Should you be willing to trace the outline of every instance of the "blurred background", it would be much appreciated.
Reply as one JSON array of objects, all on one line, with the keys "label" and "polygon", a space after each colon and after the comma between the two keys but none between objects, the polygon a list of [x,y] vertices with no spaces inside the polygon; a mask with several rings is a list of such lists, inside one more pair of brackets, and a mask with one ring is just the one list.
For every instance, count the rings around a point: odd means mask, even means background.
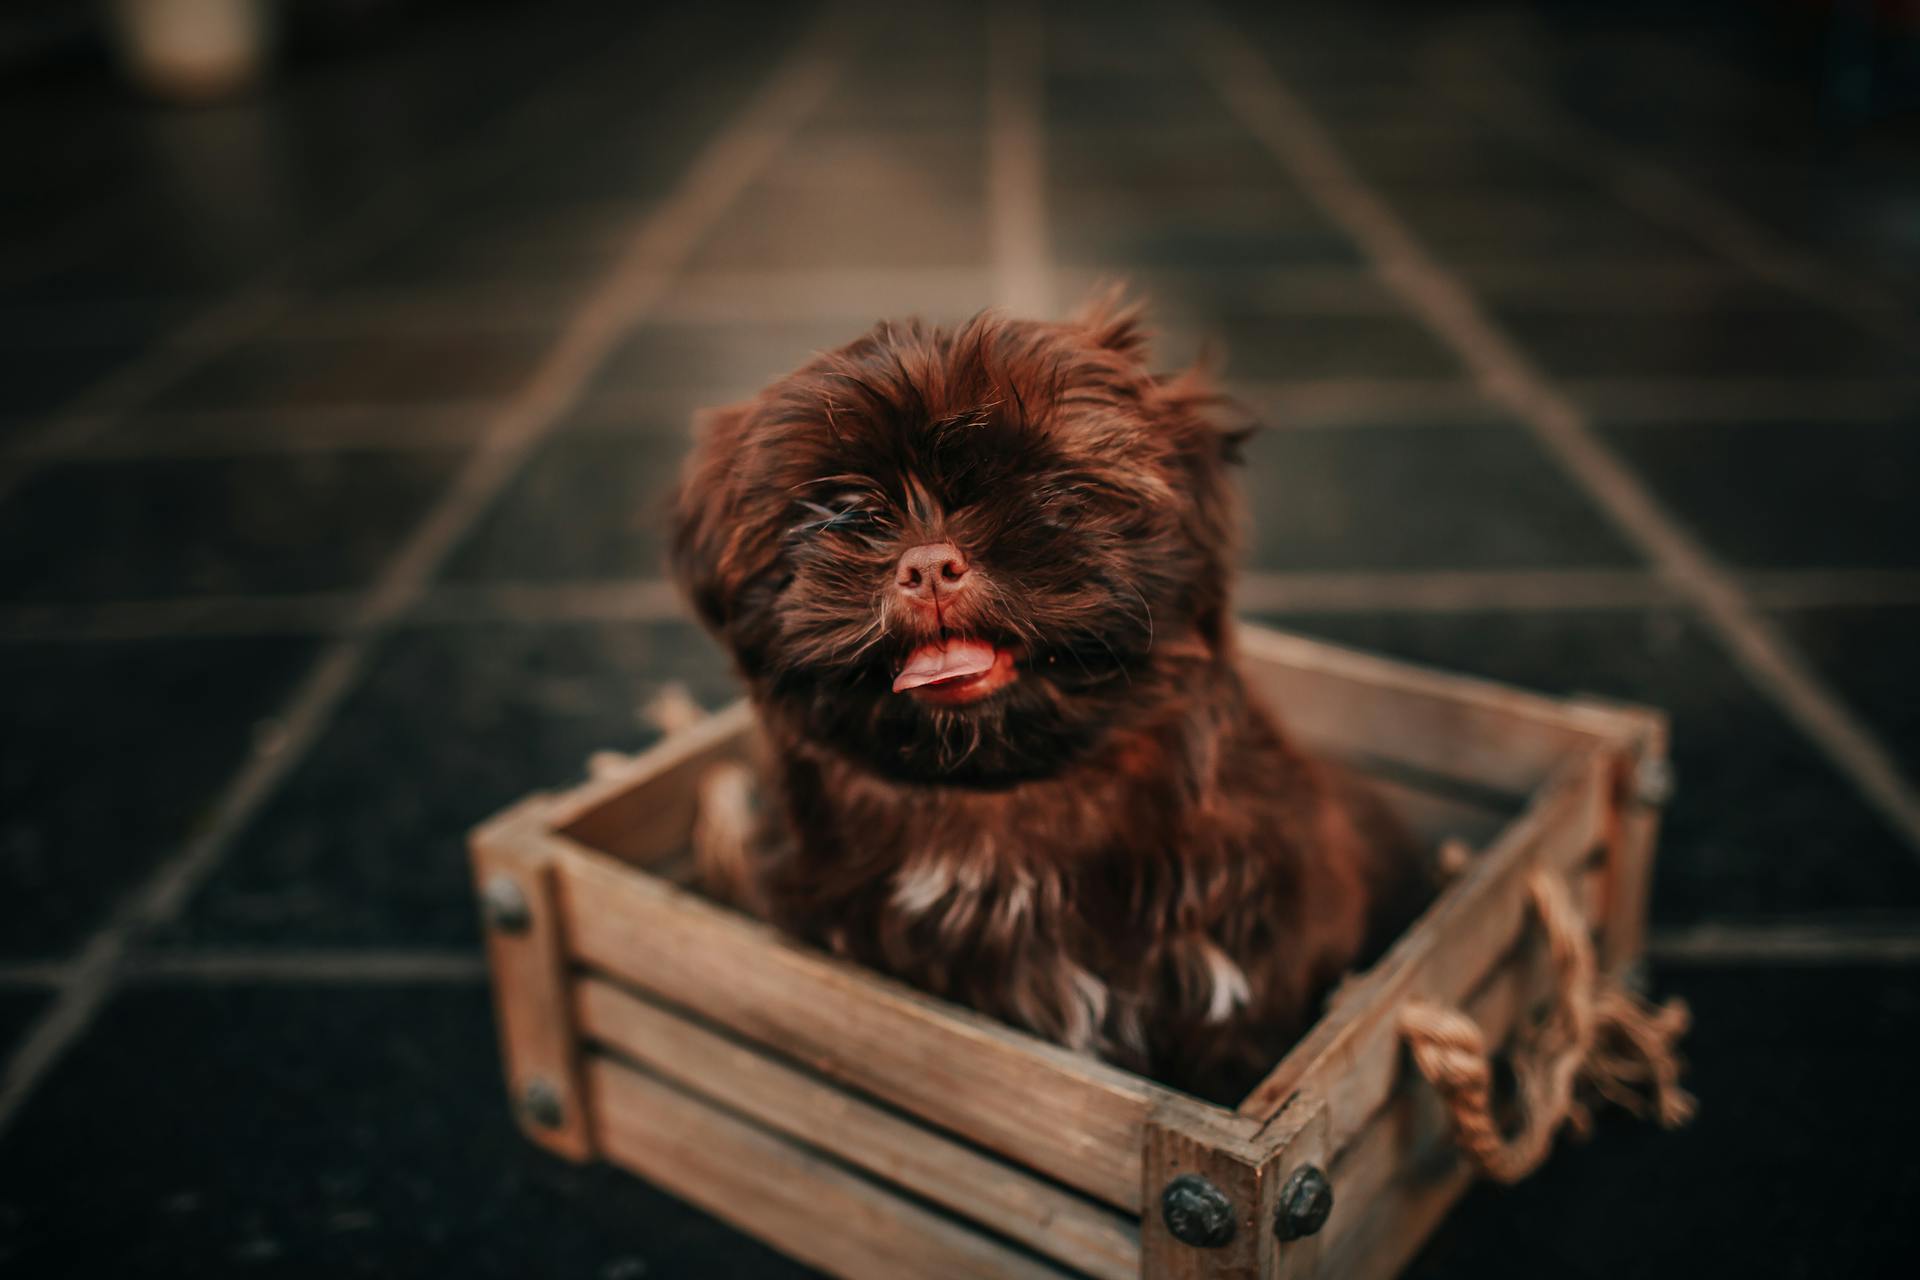
[{"label": "blurred background", "polygon": [[958,319],[987,304],[1060,315],[1102,277],[1124,276],[1152,301],[1170,367],[1212,344],[1235,394],[1270,427],[1250,450],[1246,612],[1330,639],[1543,689],[1644,700],[1674,713],[1677,774],[1654,894],[1653,988],[1691,1000],[1697,1123],[1678,1135],[1617,1123],[1516,1189],[1474,1191],[1413,1268],[1416,1276],[1871,1275],[1910,1267],[1920,1119],[1911,1091],[1920,1002],[1920,5],[1863,2],[1135,4],[748,6],[385,0],[20,0],[0,13],[0,1048],[0,1274],[23,1275],[779,1276],[795,1266],[613,1170],[562,1166],[516,1136],[502,1091],[462,841],[469,825],[527,792],[577,778],[589,753],[650,742],[644,707],[669,680],[716,706],[732,682],[663,582],[658,511],[695,407],[729,400],[885,315]]}]

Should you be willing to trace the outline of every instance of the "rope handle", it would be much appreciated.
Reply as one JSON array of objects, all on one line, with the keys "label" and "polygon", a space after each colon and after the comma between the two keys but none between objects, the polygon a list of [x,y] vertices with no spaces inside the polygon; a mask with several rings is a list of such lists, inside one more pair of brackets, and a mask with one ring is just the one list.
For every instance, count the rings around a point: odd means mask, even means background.
[{"label": "rope handle", "polygon": [[1530,901],[1543,927],[1555,975],[1556,998],[1526,1044],[1516,1046],[1510,1056],[1521,1117],[1515,1133],[1505,1135],[1492,1113],[1493,1064],[1482,1029],[1458,1009],[1427,1001],[1409,1001],[1400,1013],[1399,1030],[1421,1075],[1438,1091],[1447,1106],[1457,1146],[1482,1174],[1506,1184],[1523,1179],[1544,1161],[1563,1122],[1584,1135],[1591,1127],[1590,1095],[1641,1115],[1651,1113],[1663,1127],[1673,1128],[1691,1119],[1696,1103],[1677,1083],[1681,1065],[1676,1044],[1691,1020],[1686,1005],[1677,999],[1656,1007],[1598,971],[1591,936],[1562,878],[1537,869],[1526,883]]}]

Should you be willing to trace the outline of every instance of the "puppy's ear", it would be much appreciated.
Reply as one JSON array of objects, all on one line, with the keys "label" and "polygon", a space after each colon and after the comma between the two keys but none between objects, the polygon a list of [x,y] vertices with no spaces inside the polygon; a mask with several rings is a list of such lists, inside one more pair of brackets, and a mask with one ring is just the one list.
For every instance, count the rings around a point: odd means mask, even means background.
[{"label": "puppy's ear", "polygon": [[1150,334],[1145,324],[1145,308],[1142,302],[1128,300],[1124,283],[1116,282],[1099,289],[1081,306],[1070,323],[1083,330],[1096,345],[1135,359],[1143,359]]},{"label": "puppy's ear", "polygon": [[695,419],[695,448],[685,463],[673,504],[671,558],[675,575],[702,622],[716,632],[726,629],[730,603],[742,585],[750,555],[751,524],[745,517],[745,494],[740,472],[757,403],[751,402],[701,412]]},{"label": "puppy's ear", "polygon": [[1244,445],[1264,427],[1241,403],[1218,389],[1214,374],[1219,361],[1211,352],[1204,352],[1196,364],[1176,374],[1160,375],[1156,380],[1156,390],[1162,410],[1176,420],[1192,425],[1202,443],[1201,451],[1226,464],[1237,465],[1244,461]]}]

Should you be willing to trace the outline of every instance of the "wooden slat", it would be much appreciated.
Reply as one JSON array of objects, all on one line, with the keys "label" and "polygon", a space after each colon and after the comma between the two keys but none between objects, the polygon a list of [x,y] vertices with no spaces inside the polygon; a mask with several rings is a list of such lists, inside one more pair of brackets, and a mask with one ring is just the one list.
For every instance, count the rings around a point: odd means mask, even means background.
[{"label": "wooden slat", "polygon": [[808,1144],[989,1227],[1001,1234],[1079,1271],[1108,1280],[1133,1280],[1140,1275],[1139,1231],[1133,1221],[859,1099],[844,1090],[814,1079],[597,978],[586,978],[574,985],[576,1019],[585,1034],[676,1084],[771,1129]]},{"label": "wooden slat", "polygon": [[818,1071],[1130,1213],[1139,1213],[1142,1131],[1148,1110],[1160,1102],[1233,1120],[1232,1114],[922,994],[902,984],[797,945],[765,926],[556,837],[558,878],[571,955],[580,962],[780,1052]]},{"label": "wooden slat", "polygon": [[1008,1277],[1012,1280],[1060,1280],[1060,1272],[884,1190],[761,1129],[630,1068],[596,1056],[587,1063],[587,1084],[594,1103],[597,1144],[609,1159],[805,1263],[850,1280],[950,1280],[954,1277]]},{"label": "wooden slat", "polygon": [[1596,706],[1570,704],[1484,680],[1444,674],[1264,628],[1245,626],[1237,633],[1249,679],[1267,699],[1284,726],[1310,748],[1359,764],[1378,758],[1517,796],[1531,793],[1566,759],[1607,743],[1618,743],[1632,731],[1632,722]]},{"label": "wooden slat", "polygon": [[755,720],[750,706],[744,699],[667,738],[641,754],[548,801],[548,826],[590,847],[641,866],[686,846],[694,819],[700,780],[709,768],[722,761],[750,759],[755,747]]},{"label": "wooden slat", "polygon": [[1608,895],[1601,935],[1600,960],[1604,972],[1622,976],[1638,961],[1644,949],[1655,850],[1662,811],[1636,794],[1639,770],[1663,766],[1667,760],[1668,726],[1665,714],[1639,707],[1626,707],[1587,698],[1581,702],[1638,717],[1643,730],[1631,748],[1617,752],[1615,787],[1619,797],[1614,824],[1607,836]]},{"label": "wooden slat", "polygon": [[1607,757],[1597,753],[1567,764],[1523,815],[1414,925],[1375,967],[1343,988],[1337,1003],[1240,1106],[1241,1114],[1262,1119],[1275,1115],[1295,1095],[1327,1104],[1333,1148],[1341,1149],[1356,1130],[1390,1095],[1399,1065],[1395,1012],[1406,999],[1418,997],[1459,1004],[1513,945],[1527,919],[1525,877],[1534,866],[1569,868],[1596,848],[1608,809],[1610,767]]},{"label": "wooden slat", "polygon": [[[1444,1109],[1435,1092],[1408,1067],[1387,1105],[1373,1115],[1331,1166],[1336,1206],[1320,1236],[1324,1276],[1388,1278],[1398,1274],[1473,1180],[1472,1168],[1457,1155]],[[1507,958],[1463,1007],[1492,1045],[1507,1046],[1527,1010],[1553,992],[1554,977],[1544,944],[1537,939]],[[1585,906],[1591,915],[1600,904],[1591,894]]]},{"label": "wooden slat", "polygon": [[1435,848],[1448,839],[1461,839],[1476,848],[1492,841],[1514,817],[1514,813],[1417,786],[1401,780],[1375,775],[1363,777],[1364,784],[1394,810],[1426,848]]},{"label": "wooden slat", "polygon": [[[570,1003],[566,997],[566,969],[551,861],[539,823],[539,805],[525,804],[475,831],[469,846],[477,891],[496,879],[517,889],[529,909],[526,927],[516,932],[487,929],[486,947],[508,1087],[522,1128],[531,1139],[553,1152],[578,1161],[593,1155],[579,1074],[578,1035],[570,1020]],[[559,1124],[538,1123],[523,1103],[535,1085],[550,1090],[559,1107]]]}]

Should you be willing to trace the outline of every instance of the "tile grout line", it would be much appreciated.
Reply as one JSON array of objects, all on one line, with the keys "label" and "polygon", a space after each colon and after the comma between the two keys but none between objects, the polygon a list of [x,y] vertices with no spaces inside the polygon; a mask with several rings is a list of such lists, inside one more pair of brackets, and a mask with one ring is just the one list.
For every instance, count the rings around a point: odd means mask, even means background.
[{"label": "tile grout line", "polygon": [[1465,287],[1432,259],[1381,199],[1354,171],[1322,128],[1261,57],[1233,37],[1216,14],[1188,21],[1194,55],[1228,105],[1254,135],[1366,252],[1383,281],[1433,333],[1451,347],[1494,397],[1507,405],[1599,506],[1691,603],[1749,679],[1838,767],[1866,800],[1915,850],[1920,851],[1920,799],[1883,747],[1721,569],[1592,432],[1584,417],[1484,314]]},{"label": "tile grout line", "polygon": [[1054,302],[1047,228],[1044,116],[1044,33],[1038,9],[1003,0],[989,9],[987,67],[987,181],[994,304],[1021,318],[1050,319]]},{"label": "tile grout line", "polygon": [[547,116],[568,111],[582,92],[577,78],[563,75],[564,66],[501,120],[477,122],[478,134],[453,147],[425,177],[417,171],[405,172],[375,187],[323,231],[279,257],[219,301],[198,312],[25,428],[31,445],[0,453],[0,502],[45,462],[71,455],[213,356],[264,330],[290,303],[286,289],[304,273],[324,272],[330,264],[347,260],[406,222],[431,193],[466,176],[469,168],[495,163],[504,150],[497,135],[503,130],[510,136],[548,122]]},{"label": "tile grout line", "polygon": [[150,928],[173,917],[328,724],[370,658],[376,629],[389,625],[418,595],[455,542],[568,408],[625,331],[657,302],[672,274],[829,89],[844,62],[849,25],[838,6],[825,9],[807,36],[777,64],[761,88],[704,149],[670,196],[647,216],[616,267],[584,303],[517,398],[491,425],[484,441],[355,610],[356,631],[333,642],[285,704],[275,750],[252,756],[217,798],[209,826],[160,866],[86,943],[53,1004],[25,1037],[0,1080],[0,1136],[40,1082],[84,1031],[119,983],[129,948]]},{"label": "tile grout line", "polygon": [[1878,923],[1870,933],[1844,927],[1780,924],[1749,925],[1709,923],[1654,931],[1648,936],[1647,957],[1653,964],[1679,966],[1800,964],[1805,965],[1879,964],[1920,965],[1920,929],[1909,923],[1897,928]]},{"label": "tile grout line", "polygon": [[[40,441],[0,446],[0,460],[139,461],[152,459],[262,457],[334,452],[413,453],[469,447],[478,433],[469,423],[500,411],[506,399],[375,403],[291,410],[180,410],[152,416],[225,429],[200,438],[104,441],[89,436],[67,443]],[[1920,379],[1815,380],[1788,382],[1740,377],[1691,379],[1605,377],[1561,380],[1575,401],[1592,403],[1611,421],[1661,426],[1676,431],[1718,423],[1792,423],[1814,430],[1838,422],[1873,423],[1900,417],[1920,405]],[[1228,390],[1252,408],[1278,410],[1288,431],[1499,425],[1505,404],[1469,379],[1300,379],[1229,380]],[[745,395],[748,387],[715,386],[616,395],[596,402],[600,416],[610,421],[656,407]],[[306,435],[250,436],[238,428],[270,418],[301,424]],[[107,415],[93,420],[103,429],[115,420]],[[687,313],[677,304],[671,320]]]}]

